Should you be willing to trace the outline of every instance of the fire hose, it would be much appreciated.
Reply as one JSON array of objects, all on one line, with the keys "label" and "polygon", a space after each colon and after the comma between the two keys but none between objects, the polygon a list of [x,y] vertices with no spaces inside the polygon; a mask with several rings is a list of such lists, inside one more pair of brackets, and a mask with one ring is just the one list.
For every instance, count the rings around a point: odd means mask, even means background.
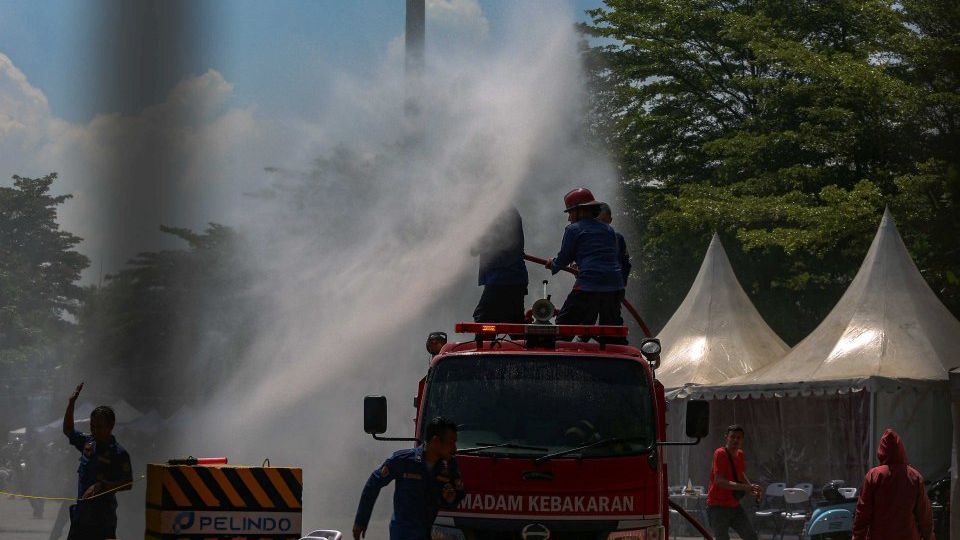
[{"label": "fire hose", "polygon": [[[625,298],[621,301],[623,306],[627,310],[636,321],[646,337],[654,337],[646,324],[641,317],[639,313],[631,303]],[[542,266],[547,264],[548,260],[538,257],[530,255],[525,253],[523,256],[525,260],[542,265]],[[562,270],[577,276],[579,271],[570,267],[564,267]]]},{"label": "fire hose", "polygon": [[675,502],[668,499],[668,503],[670,507],[687,520],[690,524],[694,526],[703,537],[706,540],[714,540],[713,537],[698,520],[693,517],[681,506]]}]

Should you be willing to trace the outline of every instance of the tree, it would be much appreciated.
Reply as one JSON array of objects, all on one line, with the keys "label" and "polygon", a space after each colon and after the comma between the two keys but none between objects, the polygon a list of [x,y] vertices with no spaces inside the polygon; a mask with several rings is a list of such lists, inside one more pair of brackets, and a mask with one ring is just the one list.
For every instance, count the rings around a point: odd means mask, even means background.
[{"label": "tree", "polygon": [[[890,204],[895,214],[910,212],[902,196],[924,171],[927,126],[922,112],[930,92],[905,77],[905,44],[927,39],[907,25],[908,17],[892,3],[879,0],[788,1],[696,0],[689,2],[608,0],[607,7],[590,11],[593,22],[582,30],[604,40],[584,53],[595,93],[593,126],[618,152],[625,197],[642,232],[637,250],[643,254],[642,304],[655,326],[664,322],[689,286],[712,232],[720,232],[743,284],[773,327],[790,342],[796,342],[820,322],[852,278],[868,246],[885,205]],[[905,236],[916,247],[915,222],[905,218]],[[939,287],[939,277],[928,272],[926,277]]]},{"label": "tree", "polygon": [[127,268],[107,277],[103,287],[89,287],[79,318],[83,341],[82,360],[86,372],[103,373],[127,400],[145,410],[155,407],[169,412],[209,388],[212,382],[223,378],[249,342],[257,304],[250,294],[250,277],[243,262],[237,234],[229,227],[212,223],[202,234],[186,229],[161,226],[161,230],[185,241],[188,248],[141,253],[129,261]]},{"label": "tree", "polygon": [[60,229],[56,221],[57,207],[69,199],[70,195],[53,196],[48,193],[57,176],[53,173],[42,178],[34,179],[14,176],[14,188],[0,187],[0,349],[11,349],[39,344],[53,331],[64,326],[63,314],[75,314],[79,305],[80,289],[77,284],[81,271],[89,265],[89,259],[73,249],[82,241],[79,237]]},{"label": "tree", "polygon": [[903,235],[924,274],[955,314],[960,306],[960,248],[955,233],[960,229],[960,146],[960,3],[949,0],[908,0],[900,4],[911,31],[903,36],[898,48],[904,60],[900,76],[921,90],[920,115],[923,128],[918,141],[921,150],[915,170],[896,179],[897,187],[894,204],[899,210],[900,222],[905,225]]},{"label": "tree", "polygon": [[50,377],[55,367],[63,361],[73,339],[74,325],[67,319],[79,309],[81,290],[77,284],[81,271],[89,265],[88,259],[74,249],[81,241],[79,237],[60,229],[57,220],[57,208],[69,199],[70,195],[52,196],[49,191],[57,176],[53,173],[37,179],[14,176],[14,187],[0,187],[0,374],[0,395],[9,400],[0,409],[22,413],[28,396],[34,396],[51,387]]}]

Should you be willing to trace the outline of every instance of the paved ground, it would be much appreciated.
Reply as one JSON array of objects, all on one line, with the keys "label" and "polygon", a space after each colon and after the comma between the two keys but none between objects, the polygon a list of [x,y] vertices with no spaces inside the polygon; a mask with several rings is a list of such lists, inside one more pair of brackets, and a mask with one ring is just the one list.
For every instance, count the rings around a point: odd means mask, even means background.
[{"label": "paved ground", "polygon": [[[54,524],[57,512],[59,508],[59,503],[45,503],[44,517],[40,519],[33,518],[29,502],[2,497],[0,501],[0,540],[46,540],[50,538],[50,532]],[[368,533],[368,537],[374,540],[387,537],[386,523],[371,523],[371,527]],[[671,537],[671,539],[684,540],[703,540],[699,537],[685,536]],[[309,523],[309,519],[304,519],[304,526],[309,527],[314,525],[318,528],[324,525]],[[59,538],[66,538],[66,528],[62,534]],[[349,531],[342,531],[348,535],[345,536],[349,539]],[[304,529],[304,533],[310,531]]]},{"label": "paved ground", "polygon": [[[45,503],[43,518],[39,519],[33,518],[31,506],[25,501],[2,497],[0,501],[0,540],[47,540],[50,536],[50,532],[54,524],[59,507],[59,503]],[[63,530],[63,538],[66,538],[66,530]]]},{"label": "paved ground", "polygon": [[[4,496],[0,496],[0,540],[48,540],[50,536],[59,508],[59,503],[45,503],[43,518],[38,519],[33,517],[30,504],[24,500],[14,499]],[[387,538],[387,522],[372,522],[367,537],[372,540],[383,539]],[[333,524],[313,523],[308,517],[304,517],[304,527],[325,528],[337,525]],[[67,527],[65,527],[58,539],[66,538]],[[348,519],[335,519],[334,521],[348,521],[353,519],[351,515]],[[142,534],[129,537],[131,538],[142,538]],[[120,501],[122,505],[129,501]],[[304,530],[304,534],[310,531]]]}]

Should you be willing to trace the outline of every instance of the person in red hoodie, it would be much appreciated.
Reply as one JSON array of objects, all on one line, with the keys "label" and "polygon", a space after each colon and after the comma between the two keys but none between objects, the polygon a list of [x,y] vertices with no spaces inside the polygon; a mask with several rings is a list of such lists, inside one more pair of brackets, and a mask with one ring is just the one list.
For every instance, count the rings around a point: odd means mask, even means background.
[{"label": "person in red hoodie", "polygon": [[853,540],[935,540],[931,504],[927,496],[922,475],[908,464],[905,448],[899,435],[892,429],[888,428],[881,437],[877,453],[880,465],[869,470],[866,475],[860,492],[853,524]]}]

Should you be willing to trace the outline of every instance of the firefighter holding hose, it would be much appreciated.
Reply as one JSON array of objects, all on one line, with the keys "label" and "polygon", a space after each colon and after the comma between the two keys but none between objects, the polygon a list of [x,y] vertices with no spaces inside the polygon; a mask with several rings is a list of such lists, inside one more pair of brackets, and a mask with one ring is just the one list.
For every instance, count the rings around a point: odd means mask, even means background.
[{"label": "firefighter holding hose", "polygon": [[488,230],[471,248],[471,255],[479,257],[479,285],[483,286],[483,292],[473,314],[474,322],[524,323],[524,297],[527,293],[528,276],[524,259],[524,237],[521,217],[517,209],[511,206],[499,215]]},{"label": "firefighter holding hose", "polygon": [[[565,209],[570,223],[565,229],[559,254],[544,266],[555,274],[574,261],[579,271],[573,289],[566,299],[556,319],[557,324],[592,325],[598,318],[601,325],[623,325],[620,306],[624,296],[624,286],[617,235],[611,226],[598,220],[602,203],[596,200],[590,189],[580,187],[570,191],[564,197]],[[609,343],[627,343],[626,338],[602,338]]]}]

